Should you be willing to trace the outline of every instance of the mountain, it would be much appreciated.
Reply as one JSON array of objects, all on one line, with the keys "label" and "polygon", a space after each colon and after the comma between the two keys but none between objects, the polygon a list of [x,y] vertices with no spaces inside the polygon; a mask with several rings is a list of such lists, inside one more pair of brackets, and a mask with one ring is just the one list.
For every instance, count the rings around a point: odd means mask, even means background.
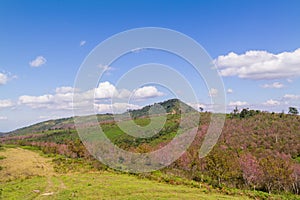
[{"label": "mountain", "polygon": [[[163,102],[152,104],[154,105],[148,105],[140,109],[134,110],[130,110],[128,111],[133,118],[148,117],[148,112],[150,108],[159,105],[163,107],[165,111],[158,109],[154,114],[161,114],[165,112],[169,114],[177,114],[182,113],[197,112],[197,111],[185,103],[177,99],[171,99]],[[50,130],[69,129],[75,129],[74,122],[74,117],[68,117],[70,118],[65,118],[49,120],[25,127],[3,134],[14,135],[22,135],[32,133],[36,133]],[[97,114],[98,122],[109,122],[113,121],[113,115],[109,113],[105,114]],[[86,124],[93,125],[89,123],[92,121],[92,116],[81,116],[78,118],[83,118]],[[0,135],[1,137],[1,132]]]},{"label": "mountain", "polygon": [[141,117],[148,116],[149,110],[152,107],[160,106],[164,108],[164,110],[157,107],[159,109],[154,109],[154,113],[152,114],[162,114],[166,113],[171,114],[188,113],[193,112],[197,112],[195,109],[183,102],[178,99],[171,99],[169,100],[151,105],[146,106],[141,109],[133,110],[129,110],[129,112],[133,118],[137,118]]}]

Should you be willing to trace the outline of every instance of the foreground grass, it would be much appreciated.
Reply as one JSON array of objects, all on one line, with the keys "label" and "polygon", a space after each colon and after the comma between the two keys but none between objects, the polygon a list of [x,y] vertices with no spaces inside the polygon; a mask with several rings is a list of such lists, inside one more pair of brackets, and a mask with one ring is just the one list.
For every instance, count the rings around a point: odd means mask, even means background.
[{"label": "foreground grass", "polygon": [[51,199],[248,199],[245,197],[235,197],[212,193],[206,194],[195,188],[191,188],[183,186],[176,186],[145,180],[138,179],[135,177],[122,174],[115,174],[108,172],[101,173],[94,173],[78,174],[57,176],[53,176],[49,178],[45,177],[35,177],[24,180],[17,180],[6,183],[2,190],[2,199],[49,199],[51,196]]},{"label": "foreground grass", "polygon": [[51,158],[47,158],[43,157],[36,152],[31,151],[19,148],[7,148],[1,151],[0,154],[3,158],[0,162],[2,169],[0,172],[0,199],[248,199],[247,197],[239,196],[231,196],[205,191],[204,189],[194,188],[182,185],[171,185],[145,179],[140,179],[134,175],[122,174],[106,171],[99,172],[92,171],[84,173],[78,173],[74,172],[65,174],[60,174],[55,172]]}]

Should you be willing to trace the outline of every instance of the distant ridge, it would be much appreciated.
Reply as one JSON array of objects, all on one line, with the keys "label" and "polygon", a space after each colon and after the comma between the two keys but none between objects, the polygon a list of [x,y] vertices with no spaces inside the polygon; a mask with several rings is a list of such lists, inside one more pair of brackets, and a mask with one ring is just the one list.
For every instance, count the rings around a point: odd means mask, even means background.
[{"label": "distant ridge", "polygon": [[[64,118],[52,120],[48,120],[43,122],[41,122],[28,126],[19,129],[6,133],[0,133],[0,137],[2,135],[21,135],[41,132],[49,130],[66,129],[74,129],[74,117],[70,117],[68,118]],[[147,117],[148,116],[148,112],[151,107],[151,106],[160,105],[164,108],[166,113],[171,114],[187,113],[192,112],[197,112],[195,109],[183,102],[178,99],[170,99],[165,101],[146,106],[140,109],[132,110],[128,111],[132,117],[133,118]],[[109,113],[105,114],[99,114],[97,115],[99,123],[100,122],[110,121],[113,120],[113,115]],[[91,116],[83,116],[84,120],[88,123]],[[163,114],[161,113],[153,113],[156,114]]]}]

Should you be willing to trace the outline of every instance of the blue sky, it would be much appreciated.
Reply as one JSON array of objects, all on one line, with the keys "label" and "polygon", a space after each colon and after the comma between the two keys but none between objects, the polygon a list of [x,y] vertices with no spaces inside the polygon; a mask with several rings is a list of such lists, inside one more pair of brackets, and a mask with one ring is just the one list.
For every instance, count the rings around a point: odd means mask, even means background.
[{"label": "blue sky", "polygon": [[[223,79],[227,95],[228,110],[235,106],[274,111],[287,110],[289,106],[299,107],[300,93],[299,85],[300,69],[300,40],[300,2],[295,0],[286,1],[268,0],[264,1],[254,0],[240,1],[236,0],[186,1],[113,1],[62,1],[29,1],[0,0],[0,130],[7,131],[43,120],[72,115],[70,107],[70,94],[78,70],[85,57],[102,41],[115,34],[130,29],[144,27],[161,27],[175,30],[184,33],[202,45],[217,64]],[[184,73],[189,66],[176,58],[160,52],[146,51],[120,60],[109,67],[101,85],[105,88],[99,89],[99,96],[108,89],[113,89],[114,85],[120,76],[136,63],[161,61],[171,65],[177,70]],[[134,108],[145,104],[170,98],[172,95],[166,89],[159,86],[152,85],[140,89],[140,95],[147,95],[131,105]],[[199,102],[209,110],[209,98],[202,81],[199,86],[203,92],[198,94]],[[190,72],[191,84],[198,85]],[[185,76],[190,76],[188,71]]]}]

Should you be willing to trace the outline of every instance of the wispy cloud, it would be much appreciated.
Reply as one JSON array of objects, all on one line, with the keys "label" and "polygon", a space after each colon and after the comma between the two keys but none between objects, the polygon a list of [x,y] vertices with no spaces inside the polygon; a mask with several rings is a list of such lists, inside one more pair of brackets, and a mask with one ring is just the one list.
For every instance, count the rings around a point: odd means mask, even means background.
[{"label": "wispy cloud", "polygon": [[139,53],[143,51],[149,49],[147,48],[134,48],[136,49],[132,49],[131,52],[134,53]]},{"label": "wispy cloud", "polygon": [[8,99],[3,99],[5,100],[0,100],[0,108],[5,108],[12,107],[14,105],[12,101]]},{"label": "wispy cloud", "polygon": [[282,97],[285,99],[290,100],[300,100],[300,95],[290,94],[286,94]]},{"label": "wispy cloud", "polygon": [[6,120],[9,119],[5,116],[0,116],[0,120]]},{"label": "wispy cloud", "polygon": [[8,78],[7,74],[1,73],[0,74],[0,85],[3,85],[7,83],[8,79]]},{"label": "wispy cloud", "polygon": [[30,62],[29,63],[30,66],[33,67],[39,67],[45,64],[47,61],[43,56],[39,56],[37,57],[33,60]]},{"label": "wispy cloud", "polygon": [[87,43],[85,42],[87,41],[83,40],[82,41],[81,40],[79,44],[81,48],[83,46]]},{"label": "wispy cloud", "polygon": [[244,101],[230,101],[228,105],[231,106],[244,106],[249,105],[248,102]]},{"label": "wispy cloud", "polygon": [[284,87],[284,85],[282,83],[278,82],[273,82],[275,83],[267,84],[262,85],[263,88],[272,88],[279,89]]},{"label": "wispy cloud", "polygon": [[112,67],[111,66],[99,64],[98,66],[102,71],[103,73],[110,74],[111,70],[112,71],[116,69]]},{"label": "wispy cloud", "polygon": [[276,106],[280,105],[280,101],[275,100],[271,99],[269,100],[267,100],[267,101],[263,103],[263,105],[268,106]]}]

